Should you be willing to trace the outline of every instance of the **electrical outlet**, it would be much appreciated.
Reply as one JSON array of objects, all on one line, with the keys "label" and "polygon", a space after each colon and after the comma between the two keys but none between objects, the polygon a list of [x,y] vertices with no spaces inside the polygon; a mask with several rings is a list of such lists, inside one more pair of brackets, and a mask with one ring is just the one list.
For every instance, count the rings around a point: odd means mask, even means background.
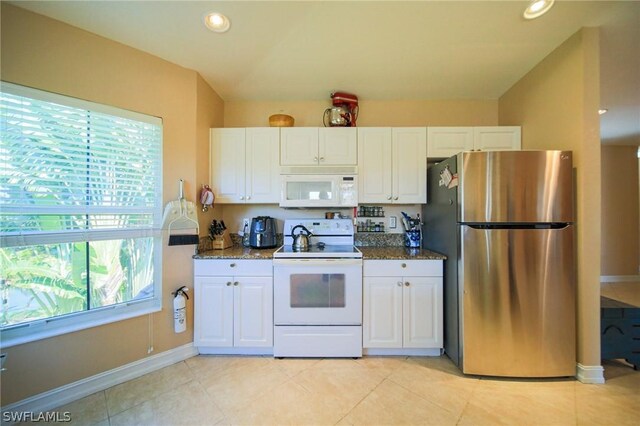
[{"label": "electrical outlet", "polygon": [[388,225],[390,229],[395,229],[397,226],[397,217],[395,216],[390,216],[389,219],[389,225]]}]

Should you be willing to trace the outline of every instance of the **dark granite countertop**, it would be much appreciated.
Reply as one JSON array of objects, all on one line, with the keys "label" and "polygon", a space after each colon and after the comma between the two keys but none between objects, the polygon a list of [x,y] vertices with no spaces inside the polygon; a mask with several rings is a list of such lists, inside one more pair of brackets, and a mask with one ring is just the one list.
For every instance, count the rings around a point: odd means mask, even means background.
[{"label": "dark granite countertop", "polygon": [[194,259],[240,259],[263,260],[271,260],[274,252],[278,247],[274,248],[260,249],[254,249],[245,247],[243,246],[235,245],[226,249],[204,251],[193,256]]},{"label": "dark granite countertop", "polygon": [[442,260],[447,259],[445,255],[425,249],[409,249],[402,246],[385,246],[379,247],[368,246],[362,247],[363,246],[357,248],[363,253],[364,260],[393,260],[397,259],[416,260]]},{"label": "dark granite countertop", "polygon": [[[363,259],[376,260],[412,259],[421,260],[443,260],[447,257],[439,253],[424,249],[409,249],[402,246],[367,246],[358,248],[363,254]],[[194,259],[242,259],[265,260],[272,259],[273,254],[278,248],[260,249],[253,249],[241,246],[235,245],[229,248],[220,250],[207,250],[193,256]]]}]

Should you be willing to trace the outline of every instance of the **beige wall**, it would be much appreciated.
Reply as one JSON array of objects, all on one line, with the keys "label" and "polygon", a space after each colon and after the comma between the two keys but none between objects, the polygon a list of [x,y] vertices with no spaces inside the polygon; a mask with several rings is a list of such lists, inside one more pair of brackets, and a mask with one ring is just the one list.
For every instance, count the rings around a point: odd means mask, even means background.
[{"label": "beige wall", "polygon": [[[223,102],[213,90],[209,88],[195,72],[126,46],[2,2],[1,8],[1,72],[2,80],[161,117],[164,129],[164,174],[163,197],[165,202],[177,196],[179,177],[186,181],[186,196],[192,200],[196,195],[206,167],[198,154],[207,146],[207,130],[211,125],[222,125]],[[168,247],[164,246],[163,253],[163,310],[158,313],[6,349],[8,357],[2,377],[1,402],[5,405],[48,390],[146,357],[148,346],[154,346],[154,354],[189,343],[193,338],[192,305],[190,301],[187,333],[174,334],[173,328],[171,291],[181,285],[192,283],[192,257],[194,246]]]},{"label": "beige wall", "polygon": [[576,215],[577,245],[577,338],[578,362],[589,366],[600,365],[599,301],[600,253],[600,150],[598,109],[599,105],[599,46],[598,29],[584,28],[558,47],[511,88],[499,100],[499,125],[522,125],[522,149],[559,149],[572,150],[574,154],[577,217]]},{"label": "beige wall", "polygon": [[638,169],[637,146],[615,146],[603,145],[602,150],[602,250],[601,275],[639,275],[640,244],[638,236],[640,232]]},{"label": "beige wall", "polygon": [[[392,100],[380,101],[366,100],[359,103],[360,111],[357,121],[357,126],[493,126],[498,124],[498,100]],[[268,126],[268,117],[273,114],[283,113],[293,116],[298,127],[323,125],[323,113],[332,103],[327,93],[327,99],[322,101],[229,101],[225,103],[224,127],[245,127]]]}]

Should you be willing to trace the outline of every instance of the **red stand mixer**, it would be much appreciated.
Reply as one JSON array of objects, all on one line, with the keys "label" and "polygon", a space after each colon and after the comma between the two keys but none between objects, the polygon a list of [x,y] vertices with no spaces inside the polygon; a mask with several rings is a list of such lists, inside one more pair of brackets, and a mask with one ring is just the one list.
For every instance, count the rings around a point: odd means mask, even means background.
[{"label": "red stand mixer", "polygon": [[335,92],[331,94],[333,106],[325,110],[323,117],[323,122],[325,127],[329,126],[334,127],[340,126],[345,127],[356,127],[356,120],[359,112],[358,99],[356,95],[343,92]]}]

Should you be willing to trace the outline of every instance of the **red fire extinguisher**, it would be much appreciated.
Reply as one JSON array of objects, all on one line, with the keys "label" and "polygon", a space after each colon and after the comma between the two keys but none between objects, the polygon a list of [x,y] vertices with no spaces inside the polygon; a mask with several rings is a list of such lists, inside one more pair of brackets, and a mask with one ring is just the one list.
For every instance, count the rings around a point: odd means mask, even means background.
[{"label": "red fire extinguisher", "polygon": [[187,293],[188,289],[185,285],[173,292],[174,298],[173,304],[174,314],[174,329],[175,333],[180,333],[186,331],[186,301],[188,297]]}]

